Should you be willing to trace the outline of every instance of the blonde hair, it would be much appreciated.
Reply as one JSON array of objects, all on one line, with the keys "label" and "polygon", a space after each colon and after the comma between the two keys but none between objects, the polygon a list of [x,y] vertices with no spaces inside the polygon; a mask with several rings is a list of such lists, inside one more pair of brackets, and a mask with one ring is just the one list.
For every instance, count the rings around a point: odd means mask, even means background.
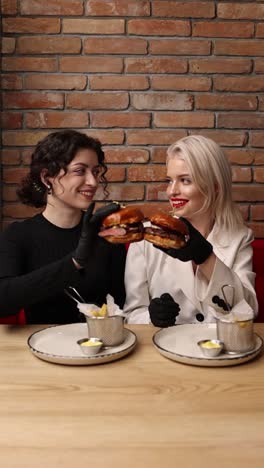
[{"label": "blonde hair", "polygon": [[172,158],[176,157],[185,161],[188,167],[193,182],[201,193],[205,196],[205,201],[203,206],[201,212],[209,211],[214,218],[217,232],[225,230],[230,234],[241,229],[244,223],[243,219],[238,207],[232,199],[232,177],[230,165],[222,150],[218,144],[210,139],[200,135],[190,135],[179,140],[170,146],[167,151],[167,161]]}]

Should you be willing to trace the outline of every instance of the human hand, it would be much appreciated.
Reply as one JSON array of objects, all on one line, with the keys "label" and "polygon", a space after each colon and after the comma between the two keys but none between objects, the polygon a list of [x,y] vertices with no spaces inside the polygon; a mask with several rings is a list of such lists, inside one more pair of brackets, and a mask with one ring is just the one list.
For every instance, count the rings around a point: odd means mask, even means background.
[{"label": "human hand", "polygon": [[73,255],[73,258],[78,265],[82,267],[86,266],[94,250],[94,246],[101,223],[104,218],[114,212],[120,209],[119,203],[114,202],[100,208],[93,213],[95,204],[96,203],[92,202],[85,213],[83,218],[82,229],[79,241],[76,249]]},{"label": "human hand", "polygon": [[150,301],[149,308],[149,313],[151,321],[153,325],[158,327],[163,328],[175,325],[176,318],[179,314],[180,308],[178,304],[174,301],[170,294],[164,293],[158,298],[154,298]]},{"label": "human hand", "polygon": [[188,226],[189,234],[190,238],[185,247],[178,249],[169,248],[169,249],[160,248],[155,246],[170,256],[179,260],[185,262],[192,260],[197,265],[204,263],[211,254],[213,250],[212,246],[188,220],[183,217],[180,217],[180,220],[184,222]]}]

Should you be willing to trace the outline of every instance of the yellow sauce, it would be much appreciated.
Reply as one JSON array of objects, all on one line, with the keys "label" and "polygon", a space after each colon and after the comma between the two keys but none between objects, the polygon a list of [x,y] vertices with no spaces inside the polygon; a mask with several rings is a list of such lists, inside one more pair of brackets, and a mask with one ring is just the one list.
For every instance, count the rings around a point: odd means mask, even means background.
[{"label": "yellow sauce", "polygon": [[102,342],[97,341],[93,341],[87,340],[89,341],[86,341],[82,343],[81,342],[81,346],[97,346],[102,344]]},{"label": "yellow sauce", "polygon": [[201,344],[201,347],[208,349],[216,348],[220,348],[221,346],[217,343],[215,343],[209,340],[210,341],[207,341]]}]

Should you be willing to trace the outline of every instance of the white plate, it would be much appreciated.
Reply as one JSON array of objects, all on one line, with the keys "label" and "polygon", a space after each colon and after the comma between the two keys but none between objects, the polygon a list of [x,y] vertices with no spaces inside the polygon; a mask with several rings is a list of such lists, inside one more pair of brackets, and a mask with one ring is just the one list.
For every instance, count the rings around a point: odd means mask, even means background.
[{"label": "white plate", "polygon": [[137,341],[136,334],[125,328],[125,339],[123,343],[117,346],[103,349],[97,354],[93,356],[87,356],[83,354],[77,342],[80,339],[88,337],[87,323],[74,323],[65,325],[53,326],[43,329],[32,334],[28,339],[28,345],[33,354],[42,360],[54,363],[68,365],[90,365],[110,362],[122,358],[133,350]]},{"label": "white plate", "polygon": [[198,341],[204,339],[216,339],[216,324],[184,324],[176,326],[162,329],[155,333],[152,340],[154,345],[161,354],[170,359],[181,363],[198,366],[217,367],[237,365],[253,359],[259,354],[263,345],[263,340],[255,333],[255,346],[253,350],[243,353],[230,355],[223,353],[216,357],[207,357],[202,354],[202,352],[197,344]]}]

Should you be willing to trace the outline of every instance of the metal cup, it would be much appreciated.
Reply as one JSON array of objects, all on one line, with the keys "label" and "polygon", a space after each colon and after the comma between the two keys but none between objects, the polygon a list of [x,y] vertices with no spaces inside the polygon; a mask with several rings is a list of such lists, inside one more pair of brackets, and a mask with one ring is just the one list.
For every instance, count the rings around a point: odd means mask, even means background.
[{"label": "metal cup", "polygon": [[115,346],[121,344],[124,340],[124,320],[122,316],[98,317],[89,317],[85,315],[88,328],[88,337],[97,337],[103,342],[104,346]]},{"label": "metal cup", "polygon": [[224,348],[227,353],[241,353],[249,351],[253,349],[255,345],[254,335],[253,328],[253,319],[242,321],[226,321],[217,319],[217,338],[224,343]]}]

